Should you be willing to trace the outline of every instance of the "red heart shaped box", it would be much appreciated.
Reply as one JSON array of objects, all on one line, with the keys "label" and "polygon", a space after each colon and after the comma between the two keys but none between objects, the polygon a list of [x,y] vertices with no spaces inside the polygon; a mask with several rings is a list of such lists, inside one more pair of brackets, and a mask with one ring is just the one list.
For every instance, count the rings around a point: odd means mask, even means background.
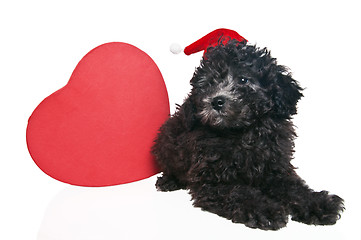
[{"label": "red heart shaped box", "polygon": [[114,42],[101,45],[90,51],[78,64],[73,72],[67,85],[44,99],[34,111],[29,119],[27,130],[27,145],[31,156],[40,169],[53,178],[69,184],[83,186],[108,186],[132,182],[149,177],[159,172],[150,150],[159,128],[169,116],[169,104],[167,91],[161,74],[156,64],[146,53],[135,47],[126,43]]}]

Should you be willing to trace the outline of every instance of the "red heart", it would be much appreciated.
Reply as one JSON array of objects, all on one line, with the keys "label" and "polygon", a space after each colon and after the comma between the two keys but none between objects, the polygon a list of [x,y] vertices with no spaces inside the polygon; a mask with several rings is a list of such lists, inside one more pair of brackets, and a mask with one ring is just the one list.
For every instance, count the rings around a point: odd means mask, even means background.
[{"label": "red heart", "polygon": [[75,185],[86,186],[106,186],[126,183],[143,179],[159,172],[150,151],[153,141],[159,128],[169,115],[169,103],[166,88],[161,74],[156,64],[146,53],[131,45],[124,43],[115,42],[101,45],[92,50],[79,62],[66,86],[44,99],[34,111],[29,119],[27,130],[27,143],[29,151],[34,161],[46,174],[60,181]]}]

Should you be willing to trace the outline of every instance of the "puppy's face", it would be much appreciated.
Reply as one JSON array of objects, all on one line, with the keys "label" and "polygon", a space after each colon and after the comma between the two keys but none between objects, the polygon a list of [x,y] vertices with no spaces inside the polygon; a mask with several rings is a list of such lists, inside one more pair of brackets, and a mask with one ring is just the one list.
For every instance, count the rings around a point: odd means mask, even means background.
[{"label": "puppy's face", "polygon": [[191,95],[196,109],[196,116],[202,124],[221,129],[228,128],[240,128],[249,126],[254,122],[265,117],[282,118],[290,118],[291,115],[296,113],[296,104],[301,95],[301,89],[293,79],[286,72],[284,67],[276,64],[276,60],[270,57],[269,52],[265,49],[259,49],[254,46],[238,42],[231,42],[226,45],[217,46],[208,50],[200,66],[196,71],[191,81],[193,87]]}]

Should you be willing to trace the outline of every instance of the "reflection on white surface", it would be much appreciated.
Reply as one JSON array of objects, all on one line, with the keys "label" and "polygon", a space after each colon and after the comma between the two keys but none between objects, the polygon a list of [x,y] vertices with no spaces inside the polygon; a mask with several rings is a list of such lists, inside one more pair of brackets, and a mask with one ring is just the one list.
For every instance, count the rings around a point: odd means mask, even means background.
[{"label": "reflection on white surface", "polygon": [[51,202],[47,209],[40,229],[38,235],[38,240],[80,240],[85,239],[89,240],[102,239],[106,240],[119,239],[141,239],[141,236],[147,236],[148,239],[153,239],[157,235],[156,218],[156,212],[157,204],[155,204],[157,194],[152,179],[148,179],[139,182],[117,186],[98,188],[89,188],[69,186],[58,194]]}]

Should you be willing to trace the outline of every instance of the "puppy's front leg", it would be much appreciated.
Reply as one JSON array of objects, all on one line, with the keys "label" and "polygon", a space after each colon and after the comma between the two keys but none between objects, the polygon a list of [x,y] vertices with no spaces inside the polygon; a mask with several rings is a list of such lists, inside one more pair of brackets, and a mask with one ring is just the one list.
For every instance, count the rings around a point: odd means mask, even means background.
[{"label": "puppy's front leg", "polygon": [[335,224],[340,217],[341,212],[344,210],[343,199],[336,195],[331,195],[326,191],[316,192],[308,187],[304,181],[293,171],[293,172],[284,175],[280,174],[271,178],[272,180],[264,185],[264,192],[271,198],[284,203],[290,209],[293,220],[308,224],[321,225],[330,225]]},{"label": "puppy's front leg", "polygon": [[287,209],[283,207],[283,205],[269,198],[260,191],[249,186],[239,185],[224,185],[202,184],[192,184],[190,187],[190,192],[194,201],[194,206],[202,208],[202,209],[216,214],[231,220],[237,223],[242,223],[251,228],[259,228],[265,230],[276,230],[285,226],[288,221],[288,214]]},{"label": "puppy's front leg", "polygon": [[162,126],[158,135],[152,148],[152,152],[159,167],[163,174],[157,181],[156,186],[159,191],[172,191],[186,188],[186,184],[179,179],[181,176],[184,180],[184,176],[186,173],[188,161],[187,160],[187,148],[184,148],[184,142],[187,142],[186,131],[178,112],[177,114],[173,116]]},{"label": "puppy's front leg", "polygon": [[186,184],[183,183],[173,175],[167,174],[168,173],[163,173],[163,175],[157,178],[156,186],[157,190],[162,191],[173,191],[186,188]]}]

